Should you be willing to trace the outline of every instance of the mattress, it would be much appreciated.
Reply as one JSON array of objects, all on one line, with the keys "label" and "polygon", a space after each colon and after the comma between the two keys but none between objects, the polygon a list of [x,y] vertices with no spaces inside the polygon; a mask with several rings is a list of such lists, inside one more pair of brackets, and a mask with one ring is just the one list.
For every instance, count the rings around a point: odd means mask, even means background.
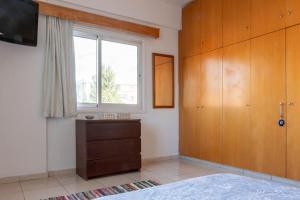
[{"label": "mattress", "polygon": [[99,200],[300,200],[300,188],[289,186],[274,182],[255,179],[247,177],[230,174],[216,174],[213,175],[191,179],[169,184],[132,192],[100,198]]}]

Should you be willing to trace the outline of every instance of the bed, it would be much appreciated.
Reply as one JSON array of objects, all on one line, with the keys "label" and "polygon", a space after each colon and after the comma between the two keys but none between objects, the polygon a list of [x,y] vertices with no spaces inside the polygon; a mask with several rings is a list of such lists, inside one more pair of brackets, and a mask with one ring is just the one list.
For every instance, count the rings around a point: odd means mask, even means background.
[{"label": "bed", "polygon": [[300,200],[300,188],[289,186],[274,182],[255,179],[247,177],[230,174],[217,174],[208,176],[196,178],[178,182],[132,192],[100,198],[99,200]]}]

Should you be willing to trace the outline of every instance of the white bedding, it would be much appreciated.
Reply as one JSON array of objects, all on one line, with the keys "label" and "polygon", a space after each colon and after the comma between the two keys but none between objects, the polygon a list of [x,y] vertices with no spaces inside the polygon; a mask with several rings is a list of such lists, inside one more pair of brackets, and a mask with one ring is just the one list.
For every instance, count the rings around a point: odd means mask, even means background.
[{"label": "white bedding", "polygon": [[174,183],[169,184],[132,192],[100,198],[98,200],[300,200],[300,188],[293,187],[273,182],[261,180],[230,174],[217,174],[204,177],[196,178]]}]

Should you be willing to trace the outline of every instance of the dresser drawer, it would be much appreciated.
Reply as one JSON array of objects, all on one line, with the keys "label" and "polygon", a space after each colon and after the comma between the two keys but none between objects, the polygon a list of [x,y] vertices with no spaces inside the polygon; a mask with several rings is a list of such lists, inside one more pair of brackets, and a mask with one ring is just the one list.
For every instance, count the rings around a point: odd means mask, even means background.
[{"label": "dresser drawer", "polygon": [[139,170],[141,167],[141,158],[140,154],[136,154],[138,155],[131,155],[115,157],[101,160],[89,161],[87,163],[87,174],[88,178],[107,175],[112,174],[117,172],[121,173],[122,172],[126,172],[135,170]]},{"label": "dresser drawer", "polygon": [[93,123],[91,122],[87,124],[87,141],[104,140],[114,139],[131,138],[139,138],[140,136],[140,130],[141,128],[140,123],[135,123],[137,122],[131,123],[121,123],[123,122],[117,123]]},{"label": "dresser drawer", "polygon": [[131,154],[129,155],[136,154],[140,154],[141,150],[141,140],[139,139],[124,139],[120,140],[107,140],[103,141],[89,142],[87,145],[87,159],[89,160],[106,159],[104,158],[118,157],[116,156]]}]

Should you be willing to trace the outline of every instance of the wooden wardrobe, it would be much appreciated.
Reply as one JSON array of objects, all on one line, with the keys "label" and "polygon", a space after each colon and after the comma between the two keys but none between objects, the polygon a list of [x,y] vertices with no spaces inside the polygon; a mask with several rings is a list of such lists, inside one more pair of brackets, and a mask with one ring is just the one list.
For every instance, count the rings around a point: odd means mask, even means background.
[{"label": "wooden wardrobe", "polygon": [[[197,158],[277,176],[300,180],[300,119],[297,115],[300,111],[300,1],[287,0],[195,0],[183,9],[183,27],[179,34],[180,38],[180,149],[181,155]],[[285,121],[284,127],[279,125],[280,118]]]}]

